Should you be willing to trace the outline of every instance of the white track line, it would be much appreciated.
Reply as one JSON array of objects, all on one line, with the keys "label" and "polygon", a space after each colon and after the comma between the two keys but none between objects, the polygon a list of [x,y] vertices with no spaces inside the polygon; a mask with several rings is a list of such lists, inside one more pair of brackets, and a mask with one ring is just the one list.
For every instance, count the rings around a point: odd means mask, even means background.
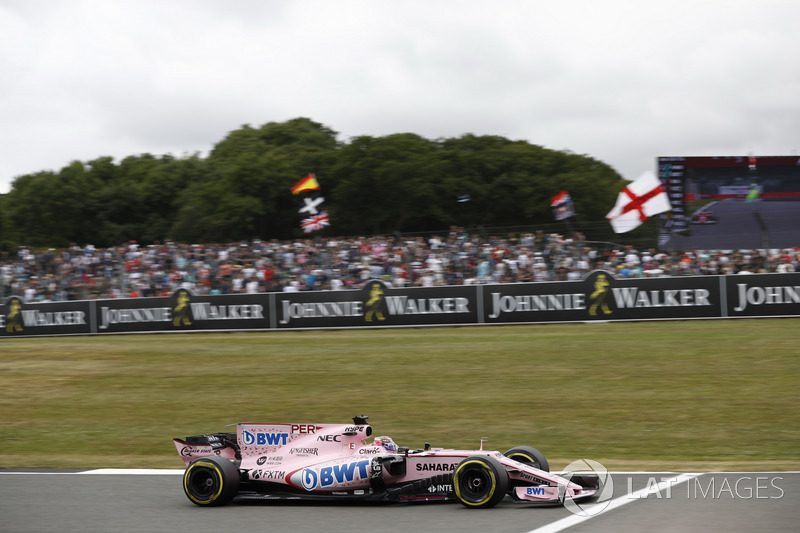
[{"label": "white track line", "polygon": [[[95,469],[71,472],[35,471],[17,471],[0,469],[0,475],[115,475],[182,475],[186,469],[130,469],[108,468],[101,468]],[[751,474],[755,473],[764,474],[795,474],[800,473],[800,471],[787,470],[789,471],[718,471],[705,472],[702,474]],[[616,475],[638,475],[677,474],[676,472],[654,471],[609,471],[609,474]],[[562,474],[562,472],[552,472],[558,474]]]},{"label": "white track line", "polygon": [[123,469],[105,468],[103,469],[96,469],[83,471],[69,472],[31,471],[0,471],[0,475],[183,475],[184,469],[177,470],[163,469]]},{"label": "white track line", "polygon": [[664,480],[656,484],[625,495],[610,501],[605,509],[593,515],[572,515],[530,531],[527,533],[557,533],[595,517],[600,516],[612,510],[642,498],[646,498],[650,494],[654,494],[663,490],[688,481],[704,474],[701,473],[684,473]]},{"label": "white track line", "polygon": [[80,472],[80,474],[87,475],[182,475],[185,471],[185,469],[175,470],[177,469],[126,469],[104,468],[102,469],[97,469]]}]

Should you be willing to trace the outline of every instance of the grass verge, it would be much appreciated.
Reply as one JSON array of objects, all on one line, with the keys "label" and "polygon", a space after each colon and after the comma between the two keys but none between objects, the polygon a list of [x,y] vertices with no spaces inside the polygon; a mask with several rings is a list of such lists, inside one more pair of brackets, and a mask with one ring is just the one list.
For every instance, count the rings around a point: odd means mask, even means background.
[{"label": "grass verge", "polygon": [[235,422],[348,422],[352,415],[368,414],[376,434],[389,434],[401,445],[420,447],[426,440],[435,446],[477,448],[481,437],[488,437],[487,447],[504,450],[520,444],[541,448],[556,469],[580,457],[594,459],[613,469],[721,470],[800,469],[800,422],[794,410],[800,399],[800,354],[796,319],[660,322],[340,331],[135,335],[0,340],[0,467],[116,467],[181,468],[170,438],[224,430]]}]

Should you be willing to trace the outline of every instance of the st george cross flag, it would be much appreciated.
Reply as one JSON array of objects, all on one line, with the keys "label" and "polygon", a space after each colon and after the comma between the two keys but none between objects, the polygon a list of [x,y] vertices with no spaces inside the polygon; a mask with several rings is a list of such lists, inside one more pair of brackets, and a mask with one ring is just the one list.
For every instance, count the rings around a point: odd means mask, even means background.
[{"label": "st george cross flag", "polygon": [[616,206],[605,216],[610,222],[615,233],[622,233],[630,231],[641,225],[647,218],[671,209],[669,198],[657,176],[651,171],[647,171],[623,189],[617,198]]},{"label": "st george cross flag", "polygon": [[330,225],[329,220],[328,213],[325,211],[323,211],[318,214],[302,220],[300,225],[305,233],[309,233],[313,231],[322,229]]}]

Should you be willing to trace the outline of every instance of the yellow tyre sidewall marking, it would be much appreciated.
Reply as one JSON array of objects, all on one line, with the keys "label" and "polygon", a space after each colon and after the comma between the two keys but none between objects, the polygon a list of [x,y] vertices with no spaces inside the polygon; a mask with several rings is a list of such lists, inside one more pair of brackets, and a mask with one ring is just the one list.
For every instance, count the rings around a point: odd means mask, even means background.
[{"label": "yellow tyre sidewall marking", "polygon": [[[526,462],[531,463],[535,463],[536,459],[528,455],[523,452],[516,452],[516,453],[510,455],[508,458],[516,461],[525,463]],[[522,461],[516,457],[526,458],[526,461]]]},{"label": "yellow tyre sidewall marking", "polygon": [[[190,465],[184,476],[184,485],[185,491],[189,498],[196,503],[203,505],[213,503],[220,495],[224,486],[224,478],[219,466],[212,462],[203,462],[199,461]],[[219,490],[207,500],[200,500],[194,497],[188,489],[187,482],[193,469],[197,467],[203,467],[211,469],[217,476],[219,481]]]},{"label": "yellow tyre sidewall marking", "polygon": [[[482,461],[476,460],[471,460],[461,464],[454,474],[454,489],[459,500],[468,505],[475,506],[479,506],[485,504],[494,495],[497,485],[497,481],[493,471],[487,464]],[[487,472],[491,479],[491,489],[486,497],[482,500],[478,502],[465,502],[461,496],[458,478],[459,473],[464,467],[473,463],[477,464]]]}]

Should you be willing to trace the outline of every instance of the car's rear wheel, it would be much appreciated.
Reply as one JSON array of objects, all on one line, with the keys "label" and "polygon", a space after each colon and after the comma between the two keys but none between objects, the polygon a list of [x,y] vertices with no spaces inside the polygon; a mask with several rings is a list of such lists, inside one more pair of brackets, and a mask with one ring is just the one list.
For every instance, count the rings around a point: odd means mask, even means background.
[{"label": "car's rear wheel", "polygon": [[487,508],[495,506],[503,499],[508,488],[509,482],[508,474],[502,464],[494,458],[483,456],[472,456],[461,461],[454,471],[453,478],[454,491],[457,498],[466,508]]},{"label": "car's rear wheel", "polygon": [[511,449],[505,452],[505,456],[521,463],[529,465],[544,471],[549,471],[549,465],[547,460],[541,452],[535,448],[527,446],[519,446]]},{"label": "car's rear wheel", "polygon": [[184,489],[187,496],[193,503],[202,506],[220,506],[229,503],[237,495],[239,484],[239,472],[230,460],[220,457],[211,456],[200,458],[190,463],[184,474],[183,481]]}]

